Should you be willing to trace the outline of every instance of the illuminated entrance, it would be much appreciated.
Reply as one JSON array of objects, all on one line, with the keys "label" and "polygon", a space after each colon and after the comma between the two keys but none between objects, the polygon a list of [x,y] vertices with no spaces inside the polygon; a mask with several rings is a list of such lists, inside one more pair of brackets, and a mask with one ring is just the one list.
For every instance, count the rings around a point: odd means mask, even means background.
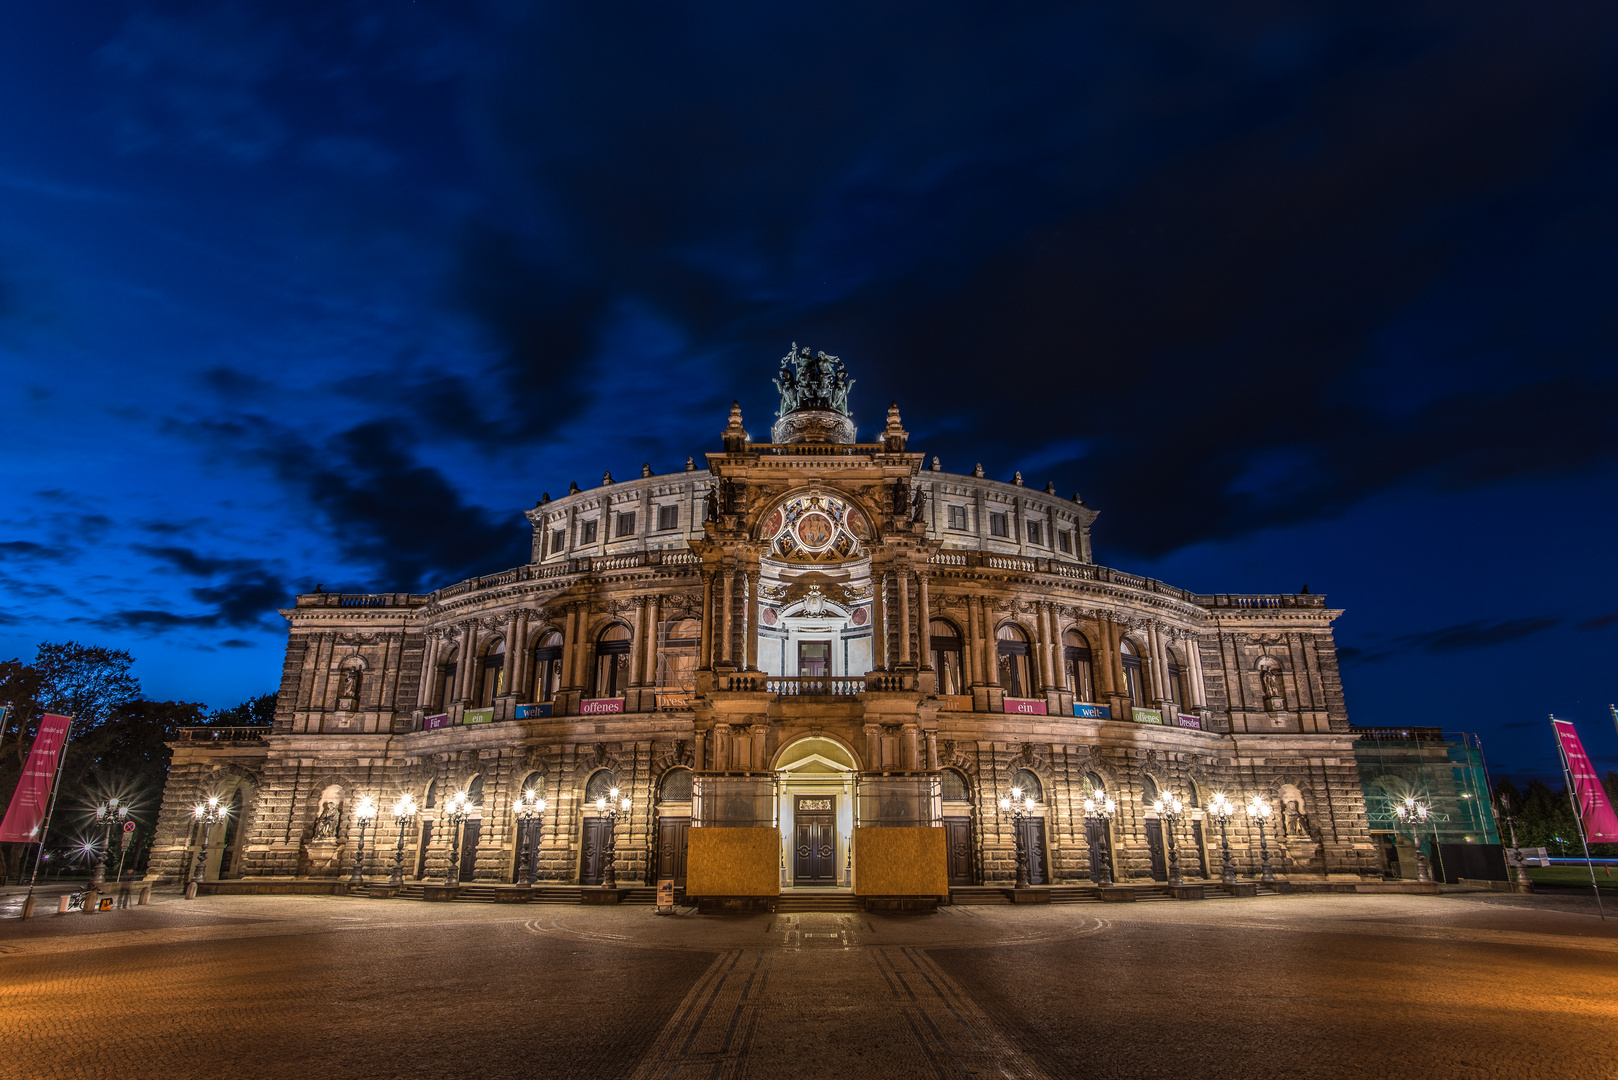
[{"label": "illuminated entrance", "polygon": [[849,845],[853,832],[853,800],[856,765],[852,752],[837,740],[823,736],[810,736],[796,741],[783,748],[776,760],[779,788],[782,849],[782,887],[847,887],[851,885]]}]

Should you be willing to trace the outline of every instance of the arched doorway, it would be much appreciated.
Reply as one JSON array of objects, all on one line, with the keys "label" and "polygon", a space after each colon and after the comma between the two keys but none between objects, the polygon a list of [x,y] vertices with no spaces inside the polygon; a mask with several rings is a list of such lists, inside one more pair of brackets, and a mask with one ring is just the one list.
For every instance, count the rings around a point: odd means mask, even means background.
[{"label": "arched doorway", "polygon": [[851,886],[851,855],[849,847],[853,832],[853,795],[858,763],[852,749],[832,737],[817,734],[792,741],[778,753],[775,764],[780,780],[783,887],[830,888]]},{"label": "arched doorway", "polygon": [[603,884],[606,855],[612,840],[613,817],[595,812],[597,799],[608,798],[618,787],[616,774],[607,768],[595,770],[586,783],[582,808],[580,885],[597,886]]},{"label": "arched doorway", "polygon": [[948,881],[949,886],[969,886],[977,883],[970,783],[964,773],[954,768],[946,768],[940,771],[940,787],[942,822],[945,832]]},{"label": "arched doorway", "polygon": [[693,772],[687,767],[677,766],[666,770],[658,782],[656,814],[658,825],[656,865],[656,880],[673,880],[677,887],[684,886],[686,879],[686,857],[691,819],[693,791]]},{"label": "arched doorway", "polygon": [[1021,792],[1022,797],[1033,799],[1034,809],[1026,813],[1021,822],[1022,840],[1027,857],[1027,872],[1029,885],[1044,885],[1049,882],[1049,878],[1045,824],[1044,786],[1037,774],[1025,767],[1016,771],[1012,778],[1012,792]]}]

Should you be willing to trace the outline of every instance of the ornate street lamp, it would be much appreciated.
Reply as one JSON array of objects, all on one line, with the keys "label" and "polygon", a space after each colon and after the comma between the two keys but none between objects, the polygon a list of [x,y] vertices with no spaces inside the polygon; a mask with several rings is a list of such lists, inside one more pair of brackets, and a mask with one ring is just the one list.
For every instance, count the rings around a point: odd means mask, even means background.
[{"label": "ornate street lamp", "polygon": [[1413,845],[1416,851],[1417,873],[1417,882],[1430,882],[1431,878],[1425,853],[1422,849],[1418,829],[1426,824],[1430,816],[1430,810],[1424,803],[1412,796],[1407,796],[1403,801],[1394,806],[1394,812],[1400,823],[1409,825]]},{"label": "ornate street lamp", "polygon": [[629,798],[618,798],[618,791],[616,787],[603,795],[595,798],[595,813],[607,814],[607,851],[602,862],[602,889],[616,889],[618,885],[618,873],[612,865],[618,860],[618,813],[629,813]]},{"label": "ornate street lamp", "polygon": [[403,861],[405,830],[407,825],[414,819],[417,813],[417,805],[413,797],[407,793],[400,796],[391,810],[398,827],[398,833],[390,884],[399,888],[403,883]]},{"label": "ornate street lamp", "polygon": [[1518,842],[1509,796],[1502,793],[1499,797],[1499,802],[1509,829],[1512,841],[1509,858],[1513,871],[1516,892],[1528,893],[1533,891],[1532,882],[1525,869],[1523,855]]},{"label": "ornate street lamp", "polygon": [[1153,802],[1153,808],[1161,820],[1167,821],[1169,834],[1168,845],[1170,884],[1174,886],[1183,885],[1183,879],[1180,873],[1177,846],[1177,823],[1184,811],[1184,804],[1178,796],[1171,795],[1161,796]]},{"label": "ornate street lamp", "polygon": [[102,850],[101,855],[94,867],[89,888],[92,892],[99,893],[105,881],[105,872],[110,856],[112,833],[115,826],[121,827],[122,823],[128,818],[129,808],[115,796],[109,798],[95,809],[94,813],[96,822],[102,825],[104,830]]},{"label": "ornate street lamp", "polygon": [[602,878],[602,888],[616,889],[615,862],[616,838],[615,834],[616,822],[620,812],[627,813],[631,806],[631,800],[627,797],[620,798],[619,789],[615,787],[610,789],[608,795],[598,797],[596,801],[596,810],[608,818],[609,823]]},{"label": "ornate street lamp", "polygon": [[546,799],[537,796],[535,789],[529,788],[522,792],[515,805],[515,814],[521,822],[522,845],[519,857],[518,885],[531,888],[535,871],[534,862],[537,856],[538,830],[535,826],[536,821],[540,821],[546,808]]},{"label": "ornate street lamp", "polygon": [[1238,809],[1223,793],[1215,793],[1210,800],[1206,811],[1207,815],[1219,823],[1221,835],[1222,881],[1227,886],[1234,886],[1237,881],[1231,850],[1228,839],[1228,823]]},{"label": "ornate street lamp", "polygon": [[1026,796],[1020,787],[1013,787],[1009,798],[1002,796],[999,801],[1000,810],[1011,814],[1014,830],[1016,861],[1016,877],[1014,887],[1018,889],[1025,889],[1029,887],[1029,877],[1028,856],[1022,824],[1025,818],[1034,809],[1035,803],[1031,796]]},{"label": "ornate street lamp", "polygon": [[1272,869],[1265,831],[1265,823],[1273,812],[1272,806],[1262,797],[1256,794],[1251,797],[1246,809],[1249,816],[1256,822],[1259,833],[1262,870],[1261,881],[1272,884],[1275,880]]},{"label": "ornate street lamp", "polygon": [[374,798],[369,795],[364,795],[359,800],[354,812],[354,818],[358,821],[359,827],[358,844],[349,882],[350,887],[359,887],[364,885],[363,873],[364,865],[365,831],[370,822],[377,816],[378,810]]},{"label": "ornate street lamp", "polygon": [[459,849],[461,829],[470,812],[473,804],[465,791],[457,791],[447,802],[445,808],[446,819],[451,823],[451,838],[452,844],[445,885],[454,886],[459,885]]},{"label": "ornate street lamp", "polygon": [[200,852],[192,872],[192,879],[186,893],[188,899],[194,898],[205,877],[208,841],[211,829],[226,817],[227,810],[216,796],[209,796],[204,803],[198,803],[193,810],[194,819],[199,823],[201,830]]},{"label": "ornate street lamp", "polygon": [[1087,825],[1087,836],[1090,853],[1090,878],[1097,887],[1112,885],[1107,833],[1110,820],[1117,808],[1113,799],[1104,792],[1098,791],[1085,796],[1082,804]]}]

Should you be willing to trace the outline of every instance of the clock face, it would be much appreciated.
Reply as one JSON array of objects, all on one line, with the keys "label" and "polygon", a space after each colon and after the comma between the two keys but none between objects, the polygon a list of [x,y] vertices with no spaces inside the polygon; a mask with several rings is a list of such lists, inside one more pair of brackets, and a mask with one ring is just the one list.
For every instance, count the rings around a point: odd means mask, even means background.
[{"label": "clock face", "polygon": [[836,527],[829,517],[819,512],[810,512],[800,517],[796,524],[795,533],[800,543],[809,551],[819,551],[825,549],[836,536]]}]

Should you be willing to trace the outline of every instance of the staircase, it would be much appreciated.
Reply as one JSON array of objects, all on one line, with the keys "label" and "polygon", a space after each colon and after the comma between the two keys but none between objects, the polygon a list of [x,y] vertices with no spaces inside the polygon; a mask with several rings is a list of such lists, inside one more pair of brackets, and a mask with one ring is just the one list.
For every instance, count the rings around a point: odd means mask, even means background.
[{"label": "staircase", "polygon": [[834,912],[839,913],[863,912],[864,908],[859,897],[846,893],[806,894],[800,893],[782,894],[775,903],[774,910],[778,913]]}]

